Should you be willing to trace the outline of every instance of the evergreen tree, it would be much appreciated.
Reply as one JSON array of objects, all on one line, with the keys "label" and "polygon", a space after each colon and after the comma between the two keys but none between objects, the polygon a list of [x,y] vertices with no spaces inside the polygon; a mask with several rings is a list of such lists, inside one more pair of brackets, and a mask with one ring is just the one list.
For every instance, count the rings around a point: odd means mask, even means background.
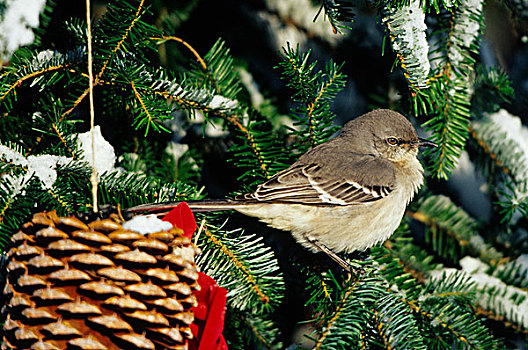
[{"label": "evergreen tree", "polygon": [[[518,119],[503,109],[514,96],[509,76],[499,69],[483,66],[479,54],[484,20],[482,0],[452,1],[372,1],[368,8],[376,10],[386,35],[378,50],[399,68],[395,86],[402,100],[378,99],[378,106],[402,111],[416,125],[421,124],[439,146],[424,156],[428,181],[410,207],[400,227],[389,241],[364,253],[345,256],[356,273],[349,279],[326,257],[305,252],[286,236],[233,213],[197,214],[202,227],[196,241],[202,251],[197,265],[228,291],[227,319],[224,332],[230,349],[279,349],[303,340],[304,346],[319,349],[486,349],[512,348],[526,340],[528,325],[528,267],[526,233],[528,214],[528,132]],[[103,17],[96,19],[93,30],[93,57],[96,122],[103,136],[98,137],[99,204],[124,208],[144,203],[200,199],[218,193],[230,196],[254,189],[256,185],[292,163],[305,151],[331,138],[341,128],[332,106],[349,81],[346,63],[337,59],[318,64],[311,51],[285,41],[275,68],[290,93],[288,118],[281,114],[284,107],[268,99],[257,103],[246,64],[233,55],[221,37],[204,52],[177,34],[200,8],[200,1],[168,6],[141,0],[118,0],[107,3]],[[0,247],[7,251],[10,237],[34,212],[54,209],[61,215],[92,211],[90,151],[85,150],[89,117],[88,108],[87,35],[85,22],[76,18],[59,22],[50,19],[57,12],[57,3],[47,3],[35,43],[17,50],[0,72]],[[484,225],[441,188],[466,152],[484,177],[492,204],[490,218]],[[319,4],[324,26],[340,36],[354,37],[360,28],[352,24],[356,11],[349,0],[324,0]],[[237,179],[220,190],[224,176]],[[60,42],[52,33],[60,28]],[[263,5],[275,10],[273,0]],[[321,38],[322,46],[333,46]],[[294,340],[294,333],[305,332]]]}]

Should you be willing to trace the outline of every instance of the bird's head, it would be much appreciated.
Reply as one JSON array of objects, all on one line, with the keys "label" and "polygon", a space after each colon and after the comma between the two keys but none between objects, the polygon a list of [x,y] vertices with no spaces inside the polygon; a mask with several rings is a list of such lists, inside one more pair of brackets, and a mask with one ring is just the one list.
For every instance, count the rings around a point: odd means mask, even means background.
[{"label": "bird's head", "polygon": [[345,125],[342,133],[345,137],[352,138],[357,142],[358,141],[366,147],[366,151],[393,162],[401,162],[410,161],[416,158],[419,146],[431,146],[436,147],[435,143],[418,137],[415,129],[411,123],[403,116],[395,111],[384,109],[379,109],[370,112],[353,120]]}]

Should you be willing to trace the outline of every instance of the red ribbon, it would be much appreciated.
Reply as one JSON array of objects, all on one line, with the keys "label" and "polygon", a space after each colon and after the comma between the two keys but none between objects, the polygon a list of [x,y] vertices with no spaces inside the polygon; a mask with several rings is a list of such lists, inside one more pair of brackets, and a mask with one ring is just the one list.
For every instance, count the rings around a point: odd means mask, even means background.
[{"label": "red ribbon", "polygon": [[[227,290],[219,286],[212,278],[199,271],[198,283],[202,290],[193,292],[197,299],[198,305],[192,309],[196,318],[191,326],[194,337],[189,343],[189,350],[227,350],[228,348],[225,340],[222,334],[225,319]],[[193,213],[187,203],[182,202],[161,219],[167,221],[184,231],[184,236],[191,238],[197,226]]]},{"label": "red ribbon", "polygon": [[189,206],[186,202],[182,202],[179,204],[166,215],[161,219],[169,222],[174,226],[183,230],[186,237],[191,238],[197,226],[194,216]]}]

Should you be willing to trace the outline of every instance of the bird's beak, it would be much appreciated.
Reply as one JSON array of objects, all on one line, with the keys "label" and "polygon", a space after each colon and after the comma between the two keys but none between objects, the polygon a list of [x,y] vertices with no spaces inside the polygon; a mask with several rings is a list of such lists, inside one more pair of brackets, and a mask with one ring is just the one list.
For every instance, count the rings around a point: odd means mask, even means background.
[{"label": "bird's beak", "polygon": [[435,143],[426,139],[420,138],[418,138],[418,140],[417,145],[420,146],[433,147],[437,147],[439,146]]}]

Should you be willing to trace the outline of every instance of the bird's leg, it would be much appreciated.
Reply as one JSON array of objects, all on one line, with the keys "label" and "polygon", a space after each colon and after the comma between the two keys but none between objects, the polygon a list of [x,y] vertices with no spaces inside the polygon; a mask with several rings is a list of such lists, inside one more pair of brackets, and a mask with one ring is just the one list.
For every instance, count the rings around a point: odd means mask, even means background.
[{"label": "bird's leg", "polygon": [[327,246],[320,242],[320,241],[308,238],[308,241],[320,250],[326,254],[346,271],[348,276],[350,277],[351,275],[351,268],[349,264],[330,249]]}]

